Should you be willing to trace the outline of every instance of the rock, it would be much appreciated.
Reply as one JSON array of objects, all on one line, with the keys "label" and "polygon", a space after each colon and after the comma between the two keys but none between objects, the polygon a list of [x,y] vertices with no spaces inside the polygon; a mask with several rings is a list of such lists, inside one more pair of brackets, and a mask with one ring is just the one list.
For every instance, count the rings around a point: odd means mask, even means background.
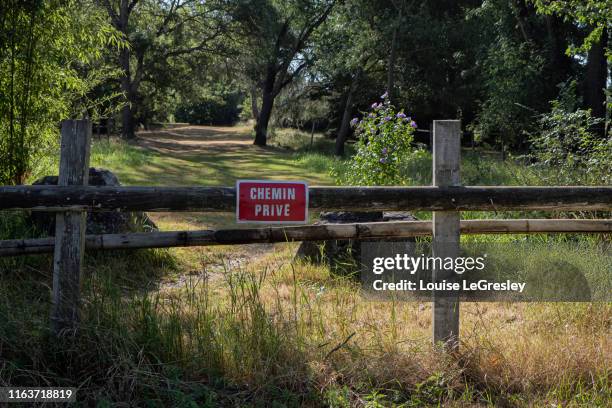
[{"label": "rock", "polygon": [[[333,272],[342,275],[351,274],[358,270],[358,266],[361,258],[361,242],[356,240],[330,240],[322,241],[302,242],[296,254],[297,259],[309,260],[314,263],[319,263],[326,261]],[[403,221],[413,221],[417,220],[410,212],[384,212],[378,211],[376,212],[321,212],[319,218],[321,219],[315,225],[328,224],[340,224],[374,222]],[[383,241],[394,242],[409,242],[414,241],[414,238],[384,238],[380,239],[368,239],[369,242]]]},{"label": "rock", "polygon": [[[157,230],[155,223],[143,212],[122,212],[111,211],[107,212],[87,212],[87,219],[86,234],[103,234],[137,232],[141,232]],[[108,170],[99,168],[89,168],[89,180],[88,184],[91,186],[120,186],[121,184],[115,174]],[[54,236],[55,228],[55,217],[53,213],[32,211],[30,215],[32,222],[37,229],[48,236]],[[35,181],[32,185],[57,185],[58,176],[46,176]]]},{"label": "rock", "polygon": [[388,212],[384,212],[383,215],[383,221],[417,221],[418,219],[411,214],[412,213],[401,211],[390,211]]},{"label": "rock", "polygon": [[383,211],[369,212],[353,212],[339,211],[337,212],[334,211],[330,212],[321,212],[319,217],[320,221],[316,224],[344,224],[348,223],[371,222],[378,222],[383,221],[384,215]]}]

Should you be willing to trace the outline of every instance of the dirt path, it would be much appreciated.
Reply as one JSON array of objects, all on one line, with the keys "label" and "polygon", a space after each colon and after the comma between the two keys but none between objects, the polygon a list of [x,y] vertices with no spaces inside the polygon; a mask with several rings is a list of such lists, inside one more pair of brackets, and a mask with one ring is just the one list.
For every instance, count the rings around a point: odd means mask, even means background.
[{"label": "dirt path", "polygon": [[[130,185],[201,186],[233,186],[237,179],[259,178],[274,179],[305,179],[313,185],[321,185],[332,184],[328,173],[325,169],[315,172],[307,163],[296,161],[294,151],[273,146],[261,147],[252,144],[252,128],[248,126],[226,127],[198,126],[187,126],[181,128],[139,132],[136,145],[152,153],[145,162],[137,166],[129,165],[124,168],[120,178]],[[155,213],[152,218],[165,230],[188,230],[218,227],[237,227],[233,214],[223,213]]]},{"label": "dirt path", "polygon": [[121,177],[127,184],[137,185],[196,186],[232,186],[237,179],[253,178],[286,179],[305,179],[313,185],[328,185],[334,183],[326,169],[314,171],[309,164],[295,159],[295,151],[275,146],[260,147],[252,144],[252,128],[248,126],[226,127],[188,126],[181,128],[141,132],[137,134],[136,145],[151,153],[145,162],[136,166],[127,164],[122,170]]},{"label": "dirt path", "polygon": [[[291,153],[286,150],[273,147],[261,148],[252,144],[251,128],[247,126],[233,127],[187,126],[181,128],[139,132],[136,142],[138,146],[156,153],[155,157],[140,170],[158,185],[232,185],[237,178],[254,177],[295,177],[291,172],[297,172],[289,157]],[[183,285],[192,275],[200,275],[205,270],[216,275],[221,274],[227,267],[242,268],[266,261],[275,252],[275,244],[253,244],[227,247],[218,247],[184,248],[179,253],[193,259],[191,269],[162,284],[163,287],[175,287]],[[186,230],[220,228],[237,228],[234,214],[225,213],[170,212],[149,214],[162,230]]]},{"label": "dirt path", "polygon": [[253,145],[252,127],[248,126],[222,127],[212,126],[185,126],[180,128],[151,131],[144,131],[137,134],[137,143],[141,146],[159,153],[179,157],[183,157],[197,155],[210,157],[212,155],[233,158],[235,154],[260,156],[272,158],[279,154],[287,153],[287,150],[272,146],[261,147]]},{"label": "dirt path", "polygon": [[194,148],[201,149],[211,148],[211,152],[218,149],[225,150],[231,150],[237,147],[243,148],[254,143],[250,134],[250,127],[246,126],[228,127],[198,126],[186,126],[181,128],[152,131],[144,131],[137,134],[139,143],[141,146],[162,152],[169,153],[177,153],[184,149],[190,149]]}]

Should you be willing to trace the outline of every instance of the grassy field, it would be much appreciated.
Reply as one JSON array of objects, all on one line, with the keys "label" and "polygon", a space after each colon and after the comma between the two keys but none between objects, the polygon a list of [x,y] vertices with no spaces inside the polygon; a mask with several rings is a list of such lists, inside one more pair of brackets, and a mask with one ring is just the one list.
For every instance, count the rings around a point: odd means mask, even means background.
[{"label": "grassy field", "polygon": [[[328,267],[294,260],[297,243],[88,254],[84,276],[83,330],[60,345],[51,340],[47,331],[52,265],[48,256],[7,259],[0,263],[0,385],[77,385],[82,405],[115,406],[287,406],[376,407],[399,406],[608,406],[612,400],[610,381],[612,362],[611,326],[612,308],[609,303],[466,303],[461,306],[461,348],[452,356],[431,345],[431,308],[429,303],[370,301],[360,295],[355,280],[330,274]],[[96,141],[92,153],[92,165],[113,170],[126,185],[233,185],[236,178],[306,179],[314,185],[332,185],[331,167],[344,171],[347,165],[330,157],[331,142],[318,137],[311,149],[308,136],[289,130],[277,130],[268,149],[252,146],[248,128],[192,128],[141,134],[137,142],[128,144],[113,139]],[[605,289],[609,284],[610,250],[599,238],[565,237],[490,236],[469,238],[506,243],[530,240],[546,257],[552,243],[564,245],[563,255],[586,268],[596,266]],[[538,184],[541,175],[525,164],[498,161],[493,155],[465,152],[462,173],[465,184]],[[233,214],[151,214],[161,230],[233,226]],[[432,166],[426,155],[414,160],[406,174],[412,184],[428,184]],[[26,227],[20,216],[0,217],[2,236],[21,234]],[[518,217],[526,213],[468,213],[465,217]]]}]

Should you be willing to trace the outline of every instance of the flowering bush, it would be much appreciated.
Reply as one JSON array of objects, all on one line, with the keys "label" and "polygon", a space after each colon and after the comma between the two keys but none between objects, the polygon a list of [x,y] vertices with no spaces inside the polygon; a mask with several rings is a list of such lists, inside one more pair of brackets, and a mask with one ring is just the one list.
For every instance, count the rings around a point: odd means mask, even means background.
[{"label": "flowering bush", "polygon": [[356,154],[352,158],[347,168],[343,169],[343,175],[338,171],[333,172],[336,178],[341,184],[358,185],[390,185],[405,184],[406,180],[402,180],[400,173],[401,166],[409,161],[412,151],[413,132],[417,126],[415,122],[401,110],[397,113],[390,102],[387,93],[381,96],[382,101],[372,104],[369,112],[364,112],[363,119],[354,118],[351,122],[358,138]]}]

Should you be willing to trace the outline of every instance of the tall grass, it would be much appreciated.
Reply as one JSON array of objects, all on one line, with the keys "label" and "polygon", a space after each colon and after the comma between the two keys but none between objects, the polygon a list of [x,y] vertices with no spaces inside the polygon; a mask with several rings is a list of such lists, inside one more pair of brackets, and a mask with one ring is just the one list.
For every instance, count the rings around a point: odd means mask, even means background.
[{"label": "tall grass", "polygon": [[117,270],[102,268],[86,275],[82,330],[57,344],[47,333],[47,296],[41,296],[41,280],[34,276],[12,279],[2,276],[0,315],[0,334],[2,385],[32,385],[49,384],[79,387],[79,400],[84,404],[103,401],[152,406],[342,406],[418,406],[448,403],[528,405],[534,401],[551,404],[604,405],[610,397],[609,370],[612,356],[606,336],[612,317],[609,305],[585,305],[463,304],[461,354],[448,355],[429,345],[430,305],[396,302],[375,302],[363,299],[350,281],[329,276],[326,268],[298,262],[284,264],[282,251],[289,251],[291,246],[281,245],[279,257],[249,268],[225,267],[216,272],[204,271],[185,280],[180,286],[164,286],[154,289],[147,285],[117,285]]},{"label": "tall grass", "polygon": [[[415,407],[430,406],[607,406],[612,399],[610,380],[612,311],[610,303],[464,303],[461,307],[461,343],[458,354],[445,353],[431,345],[431,304],[371,301],[361,296],[356,281],[330,274],[328,267],[293,260],[296,244],[276,244],[260,258],[249,248],[246,262],[236,262],[236,246],[211,250],[162,250],[87,254],[83,282],[82,324],[80,330],[57,341],[48,331],[52,265],[49,255],[0,260],[0,386],[78,386],[77,398],[81,406],[176,406],[180,407],[249,406]],[[580,267],[598,272],[590,278],[602,291],[609,287],[608,270],[609,254],[598,239],[573,236],[554,238],[540,235],[529,237],[533,249],[528,258],[508,252],[507,257],[531,265],[552,257],[574,259]],[[488,185],[538,184],[538,172],[520,163],[464,152],[462,176],[465,184]],[[295,135],[278,132],[273,142],[286,147],[296,162],[318,174],[348,163],[331,156],[331,141],[317,136],[311,149],[309,135],[300,134],[295,146],[288,145]],[[105,167],[139,168],[154,154],[120,141],[95,141],[91,163]],[[22,214],[6,214],[0,218],[0,237],[8,238],[34,235]],[[430,184],[431,156],[421,153],[404,171],[411,184]],[[526,236],[491,236],[465,238],[477,242],[522,242]],[[469,217],[510,217],[520,213],[471,213]],[[551,245],[558,241],[565,245],[554,250]]]}]

